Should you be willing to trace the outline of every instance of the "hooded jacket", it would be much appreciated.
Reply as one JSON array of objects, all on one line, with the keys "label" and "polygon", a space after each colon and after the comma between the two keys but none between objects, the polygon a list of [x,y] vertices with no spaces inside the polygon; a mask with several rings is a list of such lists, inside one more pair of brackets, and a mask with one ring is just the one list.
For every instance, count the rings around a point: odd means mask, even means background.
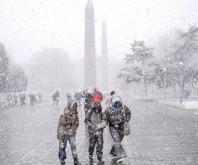
[{"label": "hooded jacket", "polygon": [[93,106],[88,112],[85,118],[85,123],[88,125],[88,129],[89,133],[94,133],[98,131],[103,131],[103,129],[106,125],[106,118],[104,113],[102,113],[102,108],[99,102],[98,102],[93,105],[100,105],[98,106]]},{"label": "hooded jacket", "polygon": [[65,135],[70,135],[68,136],[76,135],[76,131],[79,125],[79,119],[77,110],[78,109],[74,110],[73,109],[74,104],[78,104],[74,101],[72,100],[70,100],[67,105],[67,106],[64,110],[64,112],[60,115],[57,129],[57,138],[59,139],[63,137]]},{"label": "hooded jacket", "polygon": [[126,120],[128,123],[131,117],[131,112],[129,108],[125,105],[123,105],[119,108],[117,108],[117,109],[112,106],[113,102],[113,99],[117,97],[119,99],[121,100],[121,98],[116,96],[116,97],[114,96],[115,97],[111,99],[111,102],[110,106],[107,107],[105,111],[105,114],[107,118],[107,122],[108,122],[110,126],[119,126],[123,125],[125,120]]}]

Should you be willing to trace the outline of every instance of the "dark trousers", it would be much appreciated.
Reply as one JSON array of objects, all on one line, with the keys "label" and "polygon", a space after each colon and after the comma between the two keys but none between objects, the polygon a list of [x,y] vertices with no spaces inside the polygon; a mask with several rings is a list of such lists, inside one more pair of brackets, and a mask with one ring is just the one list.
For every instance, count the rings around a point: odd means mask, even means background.
[{"label": "dark trousers", "polygon": [[121,144],[122,141],[124,137],[123,130],[124,129],[117,129],[113,127],[109,127],[109,130],[113,140],[114,145],[113,146],[110,152],[110,154],[114,154],[112,155],[117,156],[118,160],[120,158],[122,158],[126,157],[126,154]]},{"label": "dark trousers", "polygon": [[97,132],[93,134],[94,133],[89,133],[89,150],[88,148],[89,152],[89,157],[92,158],[93,156],[93,154],[95,146],[96,144],[96,152],[98,160],[102,158],[103,154],[103,131],[97,131]]}]

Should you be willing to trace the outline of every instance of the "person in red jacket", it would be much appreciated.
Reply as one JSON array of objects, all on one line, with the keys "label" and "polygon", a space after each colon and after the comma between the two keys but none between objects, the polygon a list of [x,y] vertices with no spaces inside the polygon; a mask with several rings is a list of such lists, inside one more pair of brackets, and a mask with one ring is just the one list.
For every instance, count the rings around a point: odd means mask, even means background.
[{"label": "person in red jacket", "polygon": [[100,102],[101,103],[103,99],[103,97],[101,93],[100,91],[99,93],[97,86],[96,88],[95,86],[94,91],[92,99],[92,102],[93,104],[97,102]]}]

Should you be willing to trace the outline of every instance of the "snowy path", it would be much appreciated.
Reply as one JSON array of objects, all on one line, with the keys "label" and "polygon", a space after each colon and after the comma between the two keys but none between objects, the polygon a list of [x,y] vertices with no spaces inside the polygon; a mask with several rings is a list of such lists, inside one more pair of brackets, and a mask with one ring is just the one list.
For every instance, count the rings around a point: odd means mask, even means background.
[{"label": "snowy path", "polygon": [[[151,103],[133,102],[131,101],[126,103],[132,111],[131,129],[132,129],[131,135],[124,138],[123,145],[126,150],[128,157],[126,164],[143,165],[163,165],[167,164],[170,165],[174,164],[179,165],[198,165],[198,127],[197,120],[198,110],[183,110],[162,105],[155,103]],[[59,161],[57,157],[58,153],[58,141],[56,138],[56,131],[58,119],[63,110],[63,107],[51,107],[50,103],[45,102],[41,104],[33,106],[27,105],[25,108],[18,106],[14,108],[6,109],[1,109],[0,114],[0,165],[8,165],[12,164],[17,165],[59,165]],[[84,124],[84,114],[83,109],[79,109],[80,121],[80,125],[76,139],[77,143],[77,149],[80,162],[84,165],[88,164],[88,147]],[[104,159],[107,165],[110,165],[111,159],[109,153],[112,143],[107,127],[104,134]],[[70,150],[70,146],[68,144],[67,151],[68,157],[66,163],[72,165],[73,161]]]}]

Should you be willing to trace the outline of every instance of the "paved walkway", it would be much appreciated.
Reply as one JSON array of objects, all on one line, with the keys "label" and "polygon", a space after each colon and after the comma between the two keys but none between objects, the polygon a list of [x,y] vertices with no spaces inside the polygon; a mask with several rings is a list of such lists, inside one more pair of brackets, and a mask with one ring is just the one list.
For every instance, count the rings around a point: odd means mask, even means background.
[{"label": "paved walkway", "polygon": [[[132,129],[131,135],[124,138],[123,144],[128,156],[125,165],[133,164],[136,165],[198,165],[198,110],[184,110],[170,107],[153,102],[146,103],[133,101],[125,102],[132,111],[131,129]],[[4,165],[8,165],[12,164],[17,165],[58,165],[59,161],[57,157],[58,153],[58,141],[56,138],[56,131],[58,119],[60,114],[63,110],[63,107],[51,107],[51,103],[41,103],[43,104],[33,106],[27,105],[23,107],[18,106],[14,108],[4,109],[0,109],[0,164]],[[77,149],[80,162],[84,165],[88,164],[88,156],[87,145],[88,147],[84,124],[84,113],[82,109],[80,109],[80,125],[77,136]],[[107,164],[112,164],[111,157],[108,153],[112,145],[112,142],[107,127],[104,134],[104,159]],[[70,150],[70,146],[68,144],[67,151],[68,157],[66,163],[72,165],[73,161]]]}]

